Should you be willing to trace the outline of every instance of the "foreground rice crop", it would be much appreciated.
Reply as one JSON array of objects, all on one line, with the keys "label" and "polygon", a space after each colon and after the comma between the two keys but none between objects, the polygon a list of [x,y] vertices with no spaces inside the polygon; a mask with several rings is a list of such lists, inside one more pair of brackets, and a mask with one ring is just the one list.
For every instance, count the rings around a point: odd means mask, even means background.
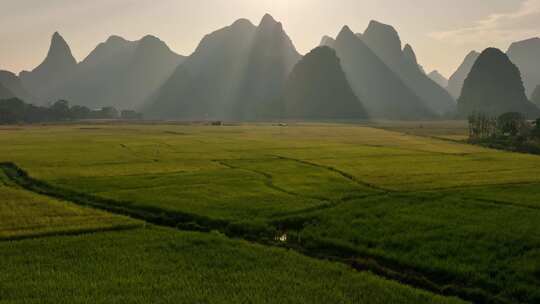
[{"label": "foreground rice crop", "polygon": [[[479,303],[533,303],[540,300],[537,287],[540,283],[540,239],[539,214],[540,157],[492,150],[451,141],[353,125],[308,124],[284,126],[260,125],[220,126],[182,125],[102,125],[92,126],[50,126],[43,128],[22,127],[16,130],[0,130],[0,161],[12,162],[30,175],[28,189],[73,202],[135,217],[148,222],[190,230],[207,231],[217,230],[229,236],[244,238],[261,243],[289,247],[311,256],[336,259],[362,270],[368,269],[380,275],[444,295],[454,295]],[[445,137],[442,126],[435,137]]]},{"label": "foreground rice crop", "polygon": [[0,240],[9,240],[41,236],[45,235],[72,234],[87,232],[127,229],[141,226],[142,222],[88,208],[81,207],[65,201],[58,200],[22,189],[10,183],[0,171]]},{"label": "foreground rice crop", "polygon": [[343,265],[311,259],[286,250],[268,248],[241,241],[232,241],[218,234],[184,233],[167,229],[151,228],[117,232],[106,232],[93,235],[47,238],[0,244],[0,300],[12,303],[109,303],[113,302],[162,303],[237,303],[241,302],[260,303],[423,303],[463,303],[458,300],[434,295],[379,278],[369,273],[356,273]]}]

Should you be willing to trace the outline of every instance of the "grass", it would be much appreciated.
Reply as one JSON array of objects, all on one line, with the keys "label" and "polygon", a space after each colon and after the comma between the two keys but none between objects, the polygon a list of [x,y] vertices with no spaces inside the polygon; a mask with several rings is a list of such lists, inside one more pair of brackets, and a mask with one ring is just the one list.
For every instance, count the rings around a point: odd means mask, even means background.
[{"label": "grass", "polygon": [[278,230],[289,233],[287,245],[312,256],[339,258],[388,277],[443,294],[453,294],[477,302],[531,303],[540,300],[536,286],[540,285],[539,229],[540,157],[492,150],[451,141],[462,132],[461,126],[444,123],[430,128],[411,125],[382,125],[386,130],[354,125],[305,124],[282,127],[262,124],[217,127],[190,125],[120,125],[21,127],[17,129],[0,129],[0,161],[14,162],[36,179],[55,189],[59,197],[82,198],[88,203],[97,202],[100,208],[137,214],[144,219],[156,219],[165,224],[189,229],[191,223],[200,230],[218,229],[232,236],[256,235],[255,239]]},{"label": "grass", "polygon": [[290,251],[254,245],[241,241],[232,241],[218,234],[186,233],[157,228],[110,232],[91,235],[47,238],[0,244],[0,298],[3,303],[239,303],[450,303],[463,303],[458,300],[437,296],[382,279],[367,272],[359,273],[350,270],[344,265],[311,259]]},{"label": "grass", "polygon": [[423,121],[419,122],[413,121],[377,121],[370,124],[376,127],[408,134],[445,139],[451,140],[462,141],[467,140],[469,135],[468,122],[466,121]]},{"label": "grass", "polygon": [[97,231],[125,229],[141,226],[141,222],[95,210],[78,206],[21,189],[7,182],[6,176],[0,173],[0,240],[10,240],[47,235],[68,234]]}]

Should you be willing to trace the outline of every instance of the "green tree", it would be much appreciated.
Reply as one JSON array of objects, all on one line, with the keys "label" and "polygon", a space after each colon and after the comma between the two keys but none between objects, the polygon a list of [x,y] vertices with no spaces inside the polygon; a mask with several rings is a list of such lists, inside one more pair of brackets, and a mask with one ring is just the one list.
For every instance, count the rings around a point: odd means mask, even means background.
[{"label": "green tree", "polygon": [[538,118],[534,123],[534,127],[531,132],[531,137],[535,139],[540,140],[540,118]]},{"label": "green tree", "polygon": [[470,114],[468,118],[469,124],[469,135],[470,139],[482,139],[491,137],[496,134],[496,130],[497,120],[494,118],[483,113],[475,112]]},{"label": "green tree", "polygon": [[81,106],[76,105],[70,108],[71,115],[70,116],[74,119],[86,119],[90,117],[91,110],[89,108],[82,106]]},{"label": "green tree", "polygon": [[69,102],[65,100],[59,100],[53,104],[50,108],[51,113],[55,120],[67,120],[71,118],[70,116],[71,112],[70,111]]},{"label": "green tree", "polygon": [[531,97],[531,101],[539,107],[540,107],[540,85],[538,85],[534,91]]},{"label": "green tree", "polygon": [[116,119],[119,117],[119,113],[117,109],[113,107],[102,107],[100,115],[102,116],[99,118],[108,119]]},{"label": "green tree", "polygon": [[511,112],[500,115],[497,120],[497,128],[500,133],[504,135],[516,136],[523,133],[527,128],[528,124],[523,114],[515,112]]},{"label": "green tree", "polygon": [[26,108],[26,104],[21,100],[17,98],[13,98],[9,99],[0,101],[0,124],[13,124],[17,123],[24,122]]},{"label": "green tree", "polygon": [[122,110],[120,116],[123,119],[135,120],[139,120],[143,118],[143,117],[142,113],[139,113],[135,111],[131,110]]}]

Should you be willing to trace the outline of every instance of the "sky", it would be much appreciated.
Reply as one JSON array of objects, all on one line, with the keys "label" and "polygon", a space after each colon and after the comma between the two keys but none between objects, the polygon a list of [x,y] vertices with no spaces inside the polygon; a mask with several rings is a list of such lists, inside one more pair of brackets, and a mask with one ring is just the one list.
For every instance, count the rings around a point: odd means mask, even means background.
[{"label": "sky", "polygon": [[130,40],[136,40],[148,34],[155,35],[167,43],[175,52],[185,55],[192,53],[204,35],[230,24],[240,18],[246,18],[257,24],[265,13],[270,13],[276,20],[280,21],[300,52],[305,53],[318,45],[323,35],[335,36],[343,26],[347,25],[357,32],[363,32],[371,19],[393,25],[398,31],[404,43],[410,43],[416,52],[420,63],[428,72],[435,69],[449,77],[470,50],[480,51],[487,47],[496,47],[506,50],[511,42],[540,36],[540,0],[279,0],[47,0],[0,0],[0,68],[18,73],[22,70],[30,70],[38,65],[46,55],[52,34],[58,30],[71,47],[74,55],[80,61],[101,42],[105,41],[110,35],[119,35]]}]

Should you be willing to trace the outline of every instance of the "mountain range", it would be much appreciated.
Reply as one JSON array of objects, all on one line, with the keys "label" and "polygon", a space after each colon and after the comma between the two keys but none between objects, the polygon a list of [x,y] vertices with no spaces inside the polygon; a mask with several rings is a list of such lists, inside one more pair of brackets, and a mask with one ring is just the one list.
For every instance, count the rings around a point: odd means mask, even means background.
[{"label": "mountain range", "polygon": [[83,105],[91,108],[107,106],[113,106],[123,109],[138,109],[150,95],[167,79],[178,65],[185,58],[172,52],[165,43],[153,36],[146,36],[137,41],[128,41],[118,36],[112,36],[104,42],[100,44],[81,62],[77,63],[68,45],[59,33],[54,33],[49,51],[43,62],[35,69],[29,72],[21,72],[20,77],[22,83],[34,96],[38,96],[42,103],[53,102],[59,99],[65,99],[79,105]]},{"label": "mountain range", "polygon": [[430,110],[438,115],[442,115],[455,109],[456,103],[446,90],[442,88],[426,75],[418,63],[416,55],[411,45],[407,44],[402,48],[402,43],[398,33],[394,27],[375,21],[371,21],[363,34],[359,36],[383,61],[394,73],[398,75],[403,82],[417,95]]},{"label": "mountain range", "polygon": [[[357,95],[363,96],[368,110],[372,116],[384,118],[394,118],[398,115],[403,119],[413,118],[419,114],[426,117],[441,115],[454,111],[456,104],[454,100],[447,91],[427,76],[419,64],[415,53],[411,45],[407,44],[403,47],[398,32],[392,26],[375,21],[371,21],[364,33],[355,33],[356,43],[349,43],[350,48],[354,44],[358,51],[355,56],[343,48],[343,43],[338,43],[339,37],[335,39],[324,35],[320,44],[336,48],[351,82],[356,90]],[[411,110],[397,115],[393,109],[403,104],[411,106]],[[395,93],[405,99],[400,101],[397,96],[392,96],[385,84],[385,80],[390,80],[393,84],[392,88]],[[372,83],[369,76],[373,72],[380,75],[379,84]],[[353,62],[353,57],[356,57],[357,65],[353,67],[347,66]],[[351,34],[340,37],[348,37],[353,40]],[[364,68],[370,64],[370,68]]]},{"label": "mountain range", "polygon": [[358,35],[354,34],[347,25],[340,32],[337,37],[329,46],[334,48],[341,61],[341,64],[356,95],[363,102],[370,117],[376,118],[399,119],[413,119],[433,117],[436,115],[412,89],[407,86],[397,74],[393,72],[373,50]]},{"label": "mountain range", "polygon": [[[540,83],[540,38],[533,38],[512,43],[506,53],[512,62],[517,66],[520,71],[526,92],[526,95],[531,97],[534,90]],[[463,62],[449,80],[448,90],[455,98],[459,98],[464,81],[480,54],[475,51],[471,51],[466,57]]]},{"label": "mountain range", "polygon": [[[403,44],[395,27],[372,20],[363,33],[355,33],[346,25],[335,38],[324,36],[321,40],[320,47],[313,50],[304,58],[297,50],[280,23],[267,13],[257,26],[244,18],[205,36],[191,55],[186,57],[174,53],[163,41],[153,36],[146,36],[133,42],[118,36],[112,36],[100,44],[80,63],[75,59],[67,42],[58,32],[53,34],[49,50],[43,62],[31,71],[22,71],[19,76],[6,71],[0,71],[0,98],[15,97],[37,104],[49,104],[60,99],[91,108],[113,106],[119,109],[142,110],[149,118],[194,120],[205,119],[228,120],[262,120],[280,117],[299,118],[332,118],[431,119],[455,113],[457,106],[455,100],[461,96],[463,86],[480,55],[476,52],[470,52],[455,73],[447,80],[436,70],[427,75],[419,63],[412,45]],[[507,52],[508,56],[521,72],[527,96],[532,96],[534,90],[540,83],[540,39],[535,38],[513,43]],[[505,64],[504,59],[492,63]]]}]

